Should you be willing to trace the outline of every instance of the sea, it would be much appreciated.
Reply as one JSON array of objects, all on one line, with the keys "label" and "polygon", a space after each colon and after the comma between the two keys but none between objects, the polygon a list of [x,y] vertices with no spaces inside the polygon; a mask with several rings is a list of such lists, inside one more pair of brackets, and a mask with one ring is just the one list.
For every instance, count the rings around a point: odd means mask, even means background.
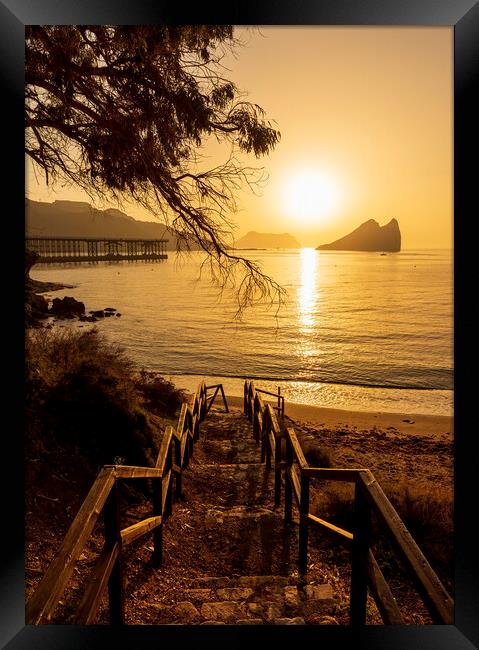
[{"label": "sea", "polygon": [[31,270],[32,279],[63,283],[74,286],[45,294],[48,299],[69,295],[85,303],[87,311],[113,307],[122,317],[104,318],[94,324],[56,320],[53,327],[95,328],[123,347],[139,368],[157,371],[180,387],[193,391],[203,378],[208,384],[223,383],[226,394],[242,396],[244,379],[253,379],[258,387],[276,392],[279,387],[287,402],[352,410],[452,416],[453,412],[453,253],[449,250],[407,250],[396,253],[326,251],[305,248],[293,250],[249,250],[241,253],[256,263],[287,291],[279,311],[277,305],[261,304],[245,310],[240,320],[234,318],[237,308],[232,287],[221,291],[211,280],[204,264],[204,253],[169,254],[168,260],[49,264],[38,264]]}]

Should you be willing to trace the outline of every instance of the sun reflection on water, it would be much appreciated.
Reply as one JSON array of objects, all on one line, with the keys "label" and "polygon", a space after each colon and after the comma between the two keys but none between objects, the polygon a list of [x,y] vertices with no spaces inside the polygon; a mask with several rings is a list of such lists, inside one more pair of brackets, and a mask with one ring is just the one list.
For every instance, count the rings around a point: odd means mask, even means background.
[{"label": "sun reflection on water", "polygon": [[316,314],[317,292],[316,284],[317,262],[318,254],[314,248],[301,248],[301,270],[300,285],[298,289],[298,309],[301,331],[306,334],[311,333],[316,322]]}]

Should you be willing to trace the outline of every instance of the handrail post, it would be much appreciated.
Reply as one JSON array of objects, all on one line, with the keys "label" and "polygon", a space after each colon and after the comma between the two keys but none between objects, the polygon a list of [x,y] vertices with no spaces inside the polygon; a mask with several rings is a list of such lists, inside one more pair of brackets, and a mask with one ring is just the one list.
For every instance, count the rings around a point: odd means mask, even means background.
[{"label": "handrail post", "polygon": [[268,413],[266,429],[263,435],[263,442],[265,449],[266,465],[266,469],[268,472],[271,468],[271,455],[270,435],[272,431],[272,424],[270,414]]},{"label": "handrail post", "polygon": [[275,459],[275,485],[274,492],[275,506],[279,506],[281,499],[281,478],[282,456],[282,447],[283,435],[279,434],[276,438]]},{"label": "handrail post", "polygon": [[113,625],[124,625],[124,592],[123,573],[121,557],[121,528],[118,483],[115,481],[104,507],[104,527],[105,543],[113,545],[118,542],[120,551],[114,565],[108,582],[109,604],[110,623]]},{"label": "handrail post", "polygon": [[308,539],[309,525],[308,521],[309,509],[310,485],[310,477],[302,473],[301,474],[300,516],[299,531],[299,546],[298,569],[300,574],[306,574],[307,570],[308,548]]},{"label": "handrail post", "polygon": [[254,400],[253,417],[253,436],[256,442],[259,442],[260,426],[260,421],[259,414],[260,416],[259,398],[257,393]]},{"label": "handrail post", "polygon": [[178,440],[174,435],[174,451],[175,463],[177,467],[177,471],[175,473],[175,499],[180,501],[182,493],[182,472],[181,447],[181,440]]},{"label": "handrail post", "polygon": [[287,434],[285,438],[286,442],[286,453],[285,476],[285,512],[284,514],[285,524],[289,525],[292,521],[292,488],[291,479],[288,473],[292,470],[293,458],[293,451],[291,443]]},{"label": "handrail post", "polygon": [[248,390],[248,383],[246,379],[244,383],[243,407],[244,411],[244,415],[247,416],[247,410]]},{"label": "handrail post", "polygon": [[279,385],[278,387],[278,400],[277,398],[278,415],[279,415],[281,411],[281,389]]},{"label": "handrail post", "polygon": [[[153,566],[157,567],[161,566],[162,562],[163,538],[163,524],[160,524],[153,532],[153,549],[152,560]],[[162,510],[163,492],[163,478],[152,478],[153,498],[153,516],[162,516],[163,514]]]},{"label": "handrail post", "polygon": [[358,478],[355,485],[354,525],[353,534],[351,568],[350,622],[352,626],[361,626],[366,624],[367,601],[368,589],[368,560],[371,537],[371,511],[370,506],[362,489]]},{"label": "handrail post", "polygon": [[262,418],[261,437],[261,463],[264,463],[266,459],[266,439],[268,427],[269,415],[266,408],[264,411],[264,417]]}]

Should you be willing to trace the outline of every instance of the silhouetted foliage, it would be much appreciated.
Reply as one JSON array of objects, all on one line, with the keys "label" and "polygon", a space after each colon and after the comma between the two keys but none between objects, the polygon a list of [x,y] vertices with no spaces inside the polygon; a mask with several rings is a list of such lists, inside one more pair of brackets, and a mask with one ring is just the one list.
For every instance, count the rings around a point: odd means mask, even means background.
[{"label": "silhouetted foliage", "polygon": [[115,457],[122,457],[125,464],[154,465],[158,449],[159,427],[152,422],[152,409],[161,416],[174,416],[185,395],[157,374],[153,378],[143,372],[137,373],[134,365],[120,346],[109,342],[95,330],[79,332],[68,330],[41,329],[28,331],[26,339],[26,380],[27,448],[35,452],[65,444],[78,447],[86,457],[99,465],[114,462]]},{"label": "silhouetted foliage", "polygon": [[[245,166],[237,159],[240,153],[252,153],[257,157],[270,153],[281,136],[265,118],[263,109],[247,101],[234,83],[225,78],[221,61],[225,53],[239,44],[231,26],[26,26],[26,152],[44,173],[47,182],[64,181],[78,185],[92,197],[108,197],[119,201],[132,199],[155,215],[161,215],[177,234],[186,250],[195,242],[206,252],[212,276],[223,287],[235,281],[239,309],[256,300],[270,295],[281,300],[283,290],[254,263],[231,252],[229,247],[233,224],[229,217],[236,208],[235,191],[246,184],[254,190],[264,181],[263,170]],[[228,148],[227,160],[211,169],[201,155],[201,148],[210,138]],[[243,275],[236,277],[235,269],[243,269]]]}]

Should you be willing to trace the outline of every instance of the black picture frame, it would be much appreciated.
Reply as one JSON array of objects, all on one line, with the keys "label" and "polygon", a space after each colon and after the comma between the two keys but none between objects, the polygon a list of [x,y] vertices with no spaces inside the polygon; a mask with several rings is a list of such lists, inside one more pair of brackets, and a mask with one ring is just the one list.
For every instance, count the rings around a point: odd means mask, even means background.
[{"label": "black picture frame", "polygon": [[[477,289],[470,293],[469,283],[474,274],[475,251],[472,227],[476,197],[472,195],[477,181],[477,130],[475,122],[479,106],[473,94],[478,76],[479,46],[479,4],[471,0],[304,0],[300,2],[237,1],[226,3],[198,3],[193,8],[159,0],[76,0],[0,0],[0,81],[2,86],[3,140],[7,142],[2,157],[6,164],[4,194],[9,196],[11,208],[4,215],[4,258],[9,262],[3,273],[10,291],[9,318],[11,329],[4,341],[5,350],[10,352],[9,364],[3,367],[4,376],[9,379],[5,388],[3,464],[7,480],[3,493],[1,517],[5,549],[2,553],[0,619],[2,647],[12,649],[45,650],[104,647],[115,644],[117,648],[151,648],[155,645],[185,647],[189,644],[234,648],[275,643],[313,643],[318,646],[393,650],[400,649],[468,650],[479,647],[479,606],[477,542],[468,523],[474,520],[476,483],[479,467],[475,450],[474,394],[468,393],[469,374],[472,370],[474,313]],[[24,24],[72,24],[76,23],[104,24],[217,23],[272,25],[448,25],[454,28],[455,95],[454,100],[454,185],[455,399],[455,539],[456,555],[455,626],[367,626],[356,634],[347,626],[294,626],[277,628],[265,626],[170,627],[126,626],[120,630],[113,627],[24,626],[24,569],[23,444],[22,401],[24,237],[24,152],[22,142],[24,135]]]}]

